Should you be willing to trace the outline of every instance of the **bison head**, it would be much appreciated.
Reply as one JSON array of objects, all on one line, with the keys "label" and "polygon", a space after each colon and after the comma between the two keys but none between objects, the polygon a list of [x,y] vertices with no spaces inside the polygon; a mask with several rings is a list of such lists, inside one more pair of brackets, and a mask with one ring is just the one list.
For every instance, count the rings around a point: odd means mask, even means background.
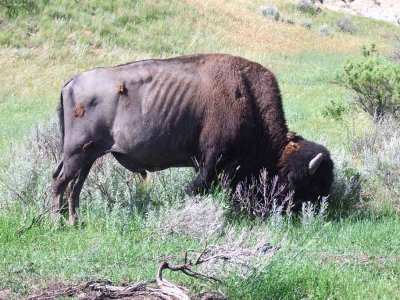
[{"label": "bison head", "polygon": [[300,210],[303,202],[316,202],[320,196],[325,196],[329,195],[331,186],[333,181],[333,162],[330,157],[330,153],[324,146],[305,140],[299,136],[293,136],[291,132],[288,136],[288,142],[282,154],[280,161],[280,173],[286,179],[287,189],[294,190],[293,210],[297,211]]}]

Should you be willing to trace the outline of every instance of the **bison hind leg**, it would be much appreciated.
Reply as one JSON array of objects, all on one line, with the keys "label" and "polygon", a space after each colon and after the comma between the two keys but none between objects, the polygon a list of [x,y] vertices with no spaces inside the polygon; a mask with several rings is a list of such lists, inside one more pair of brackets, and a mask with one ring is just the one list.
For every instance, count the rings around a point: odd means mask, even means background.
[{"label": "bison hind leg", "polygon": [[83,166],[82,166],[80,170],[78,172],[78,176],[74,179],[70,181],[67,188],[68,188],[68,192],[69,196],[68,198],[69,210],[69,223],[70,225],[74,225],[78,222],[78,217],[77,208],[79,208],[79,197],[85,181],[90,171],[92,164],[87,164]]},{"label": "bison hind leg", "polygon": [[[60,216],[65,217],[69,209],[69,223],[72,224],[76,223],[77,217],[76,208],[79,207],[79,197],[83,184],[96,157],[88,158],[85,161],[83,156],[79,156],[69,157],[64,155],[52,173],[52,182],[51,186],[52,198],[52,206],[51,208],[53,220],[59,221]],[[68,195],[68,206],[63,196],[66,190]]]},{"label": "bison hind leg", "polygon": [[63,197],[63,195],[66,189],[68,184],[68,180],[65,176],[64,171],[64,161],[62,157],[61,159],[52,173],[52,184],[51,182],[52,200],[51,212],[53,220],[57,220],[60,214],[65,215],[67,211],[67,207],[66,202]]}]

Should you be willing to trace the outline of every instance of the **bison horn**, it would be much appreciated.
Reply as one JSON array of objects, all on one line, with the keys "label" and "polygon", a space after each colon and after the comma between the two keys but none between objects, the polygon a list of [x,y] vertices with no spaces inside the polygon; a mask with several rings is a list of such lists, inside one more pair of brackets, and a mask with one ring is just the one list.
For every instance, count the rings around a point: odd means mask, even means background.
[{"label": "bison horn", "polygon": [[322,161],[323,157],[323,153],[320,153],[314,157],[309,163],[309,174],[312,175],[315,173],[319,166]]}]

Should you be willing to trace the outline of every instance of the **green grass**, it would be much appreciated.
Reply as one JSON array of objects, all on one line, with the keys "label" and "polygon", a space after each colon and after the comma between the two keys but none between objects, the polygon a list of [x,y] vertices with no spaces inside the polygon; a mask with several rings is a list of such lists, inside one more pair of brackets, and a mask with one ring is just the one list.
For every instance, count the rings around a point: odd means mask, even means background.
[{"label": "green grass", "polygon": [[42,98],[36,99],[30,99],[30,101],[25,101],[11,96],[4,96],[3,101],[0,101],[0,113],[2,116],[6,116],[2,121],[0,136],[0,149],[8,149],[13,145],[19,144],[23,136],[32,129],[32,125],[41,120],[49,119],[51,115],[54,115],[55,110],[49,102]]},{"label": "green grass", "polygon": [[[329,298],[344,299],[373,299],[378,297],[386,299],[398,299],[400,268],[400,219],[393,217],[384,219],[342,220],[306,227],[293,222],[285,227],[277,228],[271,227],[271,241],[281,247],[262,273],[255,274],[249,278],[240,278],[232,274],[225,283],[215,286],[205,285],[177,274],[167,274],[168,278],[191,287],[196,291],[209,288],[219,288],[233,299],[295,299],[306,298],[325,299]],[[142,226],[140,219],[133,219],[122,228],[115,223],[106,221],[105,215],[100,220],[89,219],[85,226],[74,228],[54,228],[46,223],[21,235],[15,235],[19,228],[20,212],[10,215],[0,214],[0,223],[2,230],[0,234],[0,280],[0,289],[9,287],[13,288],[14,293],[23,294],[44,288],[53,282],[77,283],[95,279],[108,279],[115,283],[132,282],[154,278],[157,267],[163,259],[171,259],[171,256],[182,254],[188,248],[200,249],[198,240],[183,235],[161,236]]]},{"label": "green grass", "polygon": [[[314,24],[310,30],[294,25],[271,21],[261,16],[259,8],[267,3],[263,1],[174,1],[104,1],[100,0],[76,1],[37,1],[36,10],[22,9],[10,19],[4,10],[0,10],[0,159],[0,168],[5,169],[9,161],[15,159],[24,136],[30,132],[35,123],[54,118],[61,85],[71,75],[93,67],[106,66],[154,57],[164,57],[203,52],[222,52],[240,55],[265,65],[276,74],[282,91],[285,112],[290,129],[296,131],[305,137],[326,144],[333,153],[348,151],[347,138],[349,131],[359,129],[366,130],[371,122],[362,113],[352,111],[341,123],[322,116],[322,109],[331,101],[347,104],[352,95],[332,81],[348,58],[359,57],[361,45],[376,42],[381,50],[386,51],[390,48],[389,32],[400,32],[399,28],[389,24],[360,17],[351,17],[357,29],[353,35],[334,32],[331,39],[318,37],[317,28],[323,23],[331,24],[342,14],[331,12],[324,12],[311,16],[297,11],[292,5],[276,1],[269,1],[280,9],[282,16],[290,17],[297,23],[300,19],[311,18]],[[233,299],[399,299],[400,279],[400,220],[395,211],[391,210],[384,215],[351,213],[349,218],[327,220],[307,227],[294,220],[282,228],[266,224],[271,232],[271,243],[282,246],[263,272],[248,278],[241,278],[232,274],[224,284],[215,286],[176,274],[167,274],[168,278],[189,287],[195,292],[212,289],[220,289]],[[181,253],[187,249],[201,246],[196,238],[179,234],[162,236],[143,226],[144,216],[132,217],[124,224],[117,215],[107,214],[99,208],[95,212],[82,210],[85,225],[75,228],[55,228],[46,221],[21,235],[17,234],[21,225],[28,225],[34,213],[33,206],[27,208],[30,213],[8,204],[0,213],[0,297],[21,298],[57,282],[76,283],[96,279],[109,279],[118,284],[154,278],[156,269],[161,260]],[[4,207],[2,188],[0,183],[0,208]],[[12,291],[3,297],[3,289]],[[238,231],[246,224],[236,225]]]},{"label": "green grass", "polygon": [[400,236],[398,232],[400,223],[398,218],[389,218],[384,220],[345,220],[338,222],[330,222],[313,230],[309,230],[305,228],[295,228],[289,235],[289,244],[272,261],[263,274],[244,281],[233,278],[229,289],[234,292],[233,297],[239,299],[265,299],[265,297],[273,299],[375,299],[398,299],[400,263],[399,250]]},{"label": "green grass", "polygon": [[11,216],[2,214],[0,218],[0,225],[2,229],[0,236],[0,270],[0,277],[2,281],[0,289],[12,287],[14,293],[23,294],[46,287],[50,283],[63,282],[68,284],[96,279],[108,279],[114,282],[132,282],[151,279],[155,277],[156,270],[162,259],[181,253],[187,248],[195,246],[193,240],[183,237],[173,239],[158,237],[133,220],[122,229],[109,224],[102,220],[87,222],[86,226],[75,228],[55,228],[44,224],[21,235],[16,234],[20,225],[18,221],[22,215],[17,213]]}]

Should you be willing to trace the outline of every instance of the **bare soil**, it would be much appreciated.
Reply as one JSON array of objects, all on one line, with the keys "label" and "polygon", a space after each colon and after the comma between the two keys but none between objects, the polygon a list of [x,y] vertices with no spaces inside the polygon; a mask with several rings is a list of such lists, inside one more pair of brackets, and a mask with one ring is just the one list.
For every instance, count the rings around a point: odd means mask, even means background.
[{"label": "bare soil", "polygon": [[360,15],[371,18],[385,21],[400,25],[400,0],[317,0],[315,4],[323,9],[330,9],[330,10],[343,12],[355,15]]}]

